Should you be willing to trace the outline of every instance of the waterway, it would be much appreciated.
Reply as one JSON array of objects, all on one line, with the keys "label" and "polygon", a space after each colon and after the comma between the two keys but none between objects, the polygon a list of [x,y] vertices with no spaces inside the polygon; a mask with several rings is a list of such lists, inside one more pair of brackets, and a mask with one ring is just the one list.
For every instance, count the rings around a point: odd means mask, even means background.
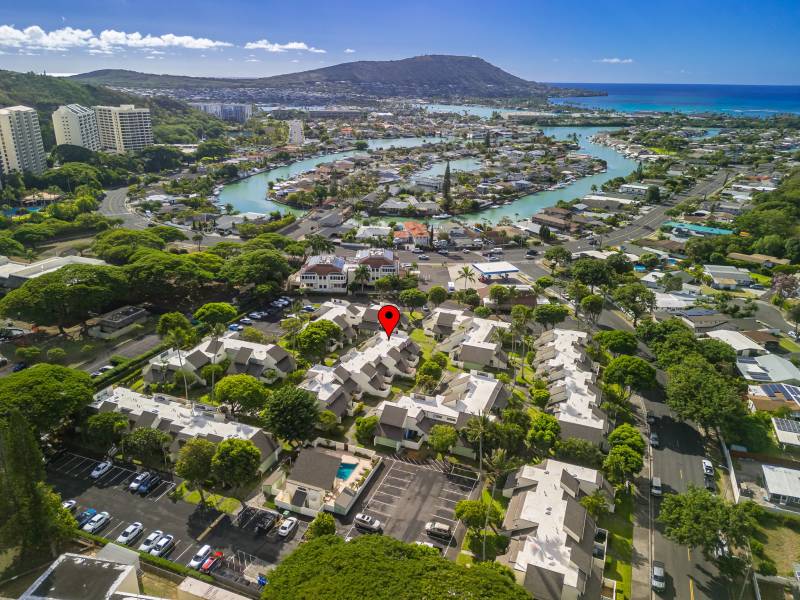
[{"label": "waterway", "polygon": [[[459,215],[456,219],[471,222],[482,221],[495,224],[505,216],[515,220],[529,217],[547,207],[555,205],[559,200],[571,200],[591,193],[592,184],[598,187],[611,178],[627,175],[636,168],[637,163],[608,147],[593,142],[588,139],[599,132],[614,129],[599,127],[544,127],[543,132],[547,135],[562,140],[576,133],[581,152],[606,160],[607,172],[582,178],[559,190],[537,192],[521,197],[510,204],[474,213]],[[343,159],[351,156],[358,151],[346,151],[306,159],[256,175],[226,186],[218,197],[222,204],[231,203],[237,211],[268,213],[277,210],[286,213],[303,214],[303,211],[266,199],[268,182],[294,177],[321,164]],[[412,147],[442,138],[369,139],[370,148]],[[473,170],[479,167],[479,162],[473,159],[461,159],[451,162],[451,170]],[[446,162],[436,162],[423,173],[429,175],[438,175],[444,172]],[[464,106],[454,108],[474,109],[490,107]]]},{"label": "waterway", "polygon": [[[359,151],[353,150],[322,155],[297,161],[290,164],[248,177],[224,187],[218,198],[221,205],[230,204],[239,212],[248,212],[269,213],[275,211],[300,215],[306,212],[266,198],[269,183],[292,178],[323,164],[345,159],[359,153]],[[393,147],[414,147],[433,142],[440,142],[448,138],[424,137],[373,139],[367,141],[369,149],[381,149]]]}]

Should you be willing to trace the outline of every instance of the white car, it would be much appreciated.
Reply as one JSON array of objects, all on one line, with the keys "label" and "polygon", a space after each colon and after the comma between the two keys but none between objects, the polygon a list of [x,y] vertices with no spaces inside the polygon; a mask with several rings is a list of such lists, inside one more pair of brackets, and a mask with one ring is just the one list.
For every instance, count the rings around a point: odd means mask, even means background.
[{"label": "white car", "polygon": [[129,491],[137,491],[140,485],[146,482],[150,479],[151,475],[148,471],[143,471],[138,474],[131,482],[129,485]]},{"label": "white car", "polygon": [[104,511],[95,515],[90,521],[83,526],[83,530],[89,533],[96,533],[100,531],[110,520],[110,514]]},{"label": "white car", "polygon": [[138,549],[138,550],[142,552],[149,553],[153,548],[158,541],[164,534],[162,530],[157,530],[149,534],[141,544]]},{"label": "white car", "polygon": [[705,475],[713,476],[715,472],[714,473],[714,469],[713,465],[710,461],[706,459],[702,459],[702,465],[703,471]]},{"label": "white car", "polygon": [[187,564],[188,568],[199,569],[206,559],[210,556],[212,549],[210,545],[203,545],[197,552]]},{"label": "white car", "polygon": [[156,543],[149,553],[152,555],[162,557],[168,553],[175,545],[174,536],[167,534],[161,537]]},{"label": "white car", "polygon": [[289,517],[282,522],[278,530],[278,535],[281,537],[288,537],[294,530],[298,524],[298,519],[294,517]]},{"label": "white car", "polygon": [[381,530],[382,526],[380,521],[369,515],[362,513],[358,513],[354,519],[354,524],[357,529],[364,531],[377,532]]},{"label": "white car", "polygon": [[133,522],[117,537],[116,542],[121,544],[130,545],[143,531],[143,524],[140,522]]},{"label": "white car", "polygon": [[61,507],[70,512],[74,512],[77,506],[77,504],[76,500],[73,499],[69,500],[63,501]]},{"label": "white car", "polygon": [[244,325],[252,325],[253,321],[251,318],[245,317],[241,319],[240,320],[239,322]]},{"label": "white car", "polygon": [[96,466],[89,476],[93,479],[98,479],[106,473],[112,468],[113,464],[111,461],[103,461],[96,465]]}]

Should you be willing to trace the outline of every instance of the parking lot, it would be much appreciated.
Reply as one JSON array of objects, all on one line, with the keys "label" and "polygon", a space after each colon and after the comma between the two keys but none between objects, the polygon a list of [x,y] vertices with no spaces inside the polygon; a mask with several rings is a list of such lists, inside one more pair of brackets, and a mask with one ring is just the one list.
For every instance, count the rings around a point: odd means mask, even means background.
[{"label": "parking lot", "polygon": [[[359,510],[380,520],[385,534],[405,542],[432,542],[441,547],[446,545],[430,538],[425,534],[425,524],[430,521],[437,521],[450,526],[455,534],[443,552],[452,560],[457,555],[465,532],[465,527],[456,520],[454,512],[456,503],[461,500],[472,498],[477,494],[477,476],[473,471],[457,465],[452,468],[447,464],[440,461],[421,462],[397,456],[385,459],[387,470],[370,492]],[[343,532],[348,538],[362,534],[352,525]]]},{"label": "parking lot", "polygon": [[257,580],[258,576],[296,548],[306,529],[308,520],[301,518],[298,527],[287,539],[278,538],[276,524],[269,533],[254,533],[260,510],[246,508],[235,521],[227,514],[171,498],[169,492],[176,486],[174,481],[164,481],[143,497],[128,490],[129,483],[138,473],[128,465],[115,465],[95,482],[89,475],[100,461],[73,453],[66,453],[47,466],[47,480],[63,498],[77,500],[76,515],[89,508],[108,512],[111,518],[98,534],[113,541],[132,522],[141,522],[145,529],[132,546],[137,547],[152,531],[159,530],[175,537],[176,544],[166,557],[185,566],[203,544],[224,552],[225,565],[214,571],[216,576],[227,578],[242,584]]}]

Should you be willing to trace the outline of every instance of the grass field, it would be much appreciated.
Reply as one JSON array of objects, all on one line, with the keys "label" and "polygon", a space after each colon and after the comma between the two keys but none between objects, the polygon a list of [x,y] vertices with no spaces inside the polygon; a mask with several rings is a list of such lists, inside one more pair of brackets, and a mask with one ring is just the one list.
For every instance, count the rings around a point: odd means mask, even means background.
[{"label": "grass field", "polygon": [[[205,500],[212,505],[218,510],[228,513],[232,513],[238,509],[241,505],[240,501],[222,495],[204,491]],[[201,500],[200,492],[196,490],[189,490],[184,483],[177,487],[173,495],[186,502],[193,504],[199,504]]]},{"label": "grass field", "polygon": [[632,509],[633,502],[632,497],[628,496],[617,502],[615,512],[607,515],[600,519],[599,526],[609,531],[609,544],[606,559],[605,576],[618,582],[617,589],[617,600],[630,600],[631,596],[632,566],[632,544],[633,532]]},{"label": "grass field", "polygon": [[[783,518],[777,515],[768,514],[760,520],[759,527],[754,538],[764,546],[764,558],[768,559],[775,563],[779,575],[793,577],[793,566],[800,555],[800,519],[794,519],[790,517]],[[759,559],[756,559],[756,567]]]}]

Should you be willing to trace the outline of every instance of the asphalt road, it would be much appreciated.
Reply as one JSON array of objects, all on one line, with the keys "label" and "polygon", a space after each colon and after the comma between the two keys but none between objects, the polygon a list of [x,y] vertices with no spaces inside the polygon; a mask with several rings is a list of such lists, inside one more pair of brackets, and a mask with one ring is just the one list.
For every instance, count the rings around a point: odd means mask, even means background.
[{"label": "asphalt road", "polygon": [[148,221],[140,214],[130,211],[126,203],[127,197],[127,188],[123,187],[106,191],[106,195],[99,208],[99,212],[106,217],[122,219],[125,227],[132,229],[144,229],[147,225]]}]

